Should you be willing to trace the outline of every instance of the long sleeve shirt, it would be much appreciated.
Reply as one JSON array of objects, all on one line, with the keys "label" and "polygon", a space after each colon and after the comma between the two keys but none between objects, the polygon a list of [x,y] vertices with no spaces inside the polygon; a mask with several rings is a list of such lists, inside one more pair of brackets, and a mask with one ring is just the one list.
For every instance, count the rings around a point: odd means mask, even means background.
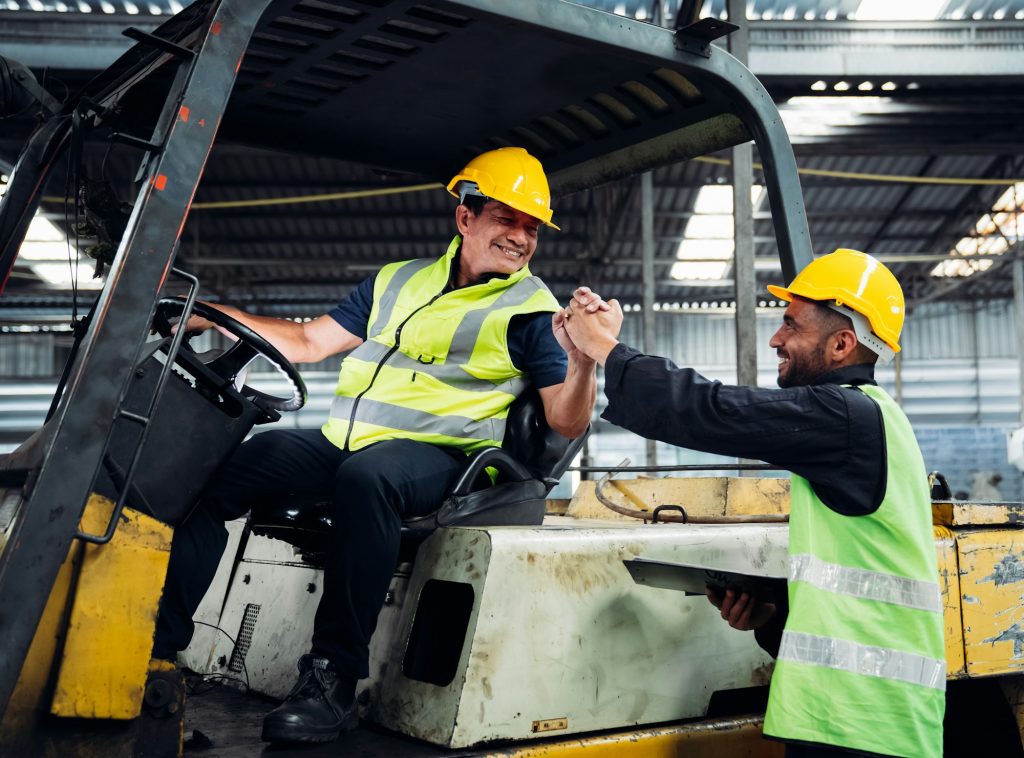
[{"label": "long sleeve shirt", "polygon": [[[874,383],[872,364],[851,365],[821,376],[811,385],[780,389],[733,386],[707,379],[692,369],[678,367],[666,359],[645,355],[621,343],[610,352],[605,367],[605,393],[610,403],[601,417],[640,435],[683,447],[724,455],[759,459],[807,478],[820,498],[832,510],[851,517],[873,513],[883,501],[887,473],[884,430],[880,408],[855,386]],[[785,592],[777,592],[777,611],[770,623],[755,632],[760,646],[776,657],[788,609]]]}]

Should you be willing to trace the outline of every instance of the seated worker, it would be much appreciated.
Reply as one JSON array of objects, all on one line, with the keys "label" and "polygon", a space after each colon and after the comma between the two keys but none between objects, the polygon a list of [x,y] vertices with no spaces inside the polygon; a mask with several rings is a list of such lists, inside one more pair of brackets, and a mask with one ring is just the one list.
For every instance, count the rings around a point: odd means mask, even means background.
[{"label": "seated worker", "polygon": [[874,381],[875,361],[890,359],[897,350],[904,317],[904,298],[898,281],[877,259],[859,252],[842,249],[811,262],[788,287],[769,286],[771,293],[789,302],[781,326],[768,343],[778,353],[778,389],[728,386],[660,358],[641,354],[616,340],[623,316],[614,300],[610,311],[591,312],[575,301],[559,318],[577,348],[604,366],[608,407],[602,417],[638,434],[691,449],[765,461],[791,471],[788,612],[740,592],[707,593],[727,621],[737,629],[761,628],[760,641],[768,650],[771,624],[776,623],[775,663],[763,733],[787,743],[786,756],[864,755],[937,756],[942,754],[945,677],[943,623],[927,474],[914,434],[904,413]]},{"label": "seated worker", "polygon": [[[530,383],[538,388],[549,427],[569,438],[581,435],[589,424],[596,394],[594,361],[571,347],[561,328],[556,336],[552,316],[560,308],[549,290],[527,267],[537,247],[540,224],[552,226],[548,183],[540,163],[520,147],[489,151],[473,159],[449,184],[449,191],[461,199],[454,213],[458,233],[442,257],[387,264],[329,313],[307,323],[250,315],[228,306],[219,309],[261,334],[292,362],[315,362],[346,350],[329,419],[320,430],[269,430],[246,441],[214,477],[191,516],[175,531],[155,639],[154,657],[172,660],[192,639],[192,617],[212,581],[227,540],[224,522],[277,503],[289,493],[330,494],[332,528],[310,652],[299,660],[300,679],[285,702],[266,716],[262,734],[265,741],[329,741],[358,724],[354,695],[357,680],[368,675],[368,646],[397,560],[402,520],[437,510],[470,450],[502,444],[507,408]],[[596,308],[600,299],[589,290],[576,295]],[[209,321],[193,318],[188,328],[210,327]]]}]

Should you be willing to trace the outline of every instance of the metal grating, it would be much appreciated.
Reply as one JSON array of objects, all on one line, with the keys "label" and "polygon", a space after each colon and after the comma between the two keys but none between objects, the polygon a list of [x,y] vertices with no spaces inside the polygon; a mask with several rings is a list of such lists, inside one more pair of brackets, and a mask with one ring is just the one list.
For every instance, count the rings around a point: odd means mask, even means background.
[{"label": "metal grating", "polygon": [[259,604],[246,604],[245,611],[228,666],[228,670],[234,673],[243,673],[245,658],[251,645],[252,637],[261,607]]}]

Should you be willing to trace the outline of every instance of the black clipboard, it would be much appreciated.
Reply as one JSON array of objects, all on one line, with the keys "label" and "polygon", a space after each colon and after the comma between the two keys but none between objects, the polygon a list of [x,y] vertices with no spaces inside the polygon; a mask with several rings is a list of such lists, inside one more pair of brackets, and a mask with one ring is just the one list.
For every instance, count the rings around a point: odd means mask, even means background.
[{"label": "black clipboard", "polygon": [[761,602],[774,602],[779,593],[785,591],[785,576],[760,576],[727,571],[713,567],[653,560],[642,557],[622,561],[636,584],[684,592],[686,596],[705,595],[705,587],[723,591],[727,589],[749,593]]}]

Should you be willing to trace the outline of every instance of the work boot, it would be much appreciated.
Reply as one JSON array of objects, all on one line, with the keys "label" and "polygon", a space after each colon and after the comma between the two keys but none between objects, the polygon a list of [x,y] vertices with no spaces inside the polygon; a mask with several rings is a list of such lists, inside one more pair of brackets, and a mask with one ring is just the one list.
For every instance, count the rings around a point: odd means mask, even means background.
[{"label": "work boot", "polygon": [[340,679],[333,665],[326,659],[307,654],[300,658],[298,664],[300,676],[297,683],[283,703],[264,718],[261,740],[268,742],[326,742],[336,739],[341,733],[355,729],[358,724],[358,715],[354,695],[354,683]]}]

